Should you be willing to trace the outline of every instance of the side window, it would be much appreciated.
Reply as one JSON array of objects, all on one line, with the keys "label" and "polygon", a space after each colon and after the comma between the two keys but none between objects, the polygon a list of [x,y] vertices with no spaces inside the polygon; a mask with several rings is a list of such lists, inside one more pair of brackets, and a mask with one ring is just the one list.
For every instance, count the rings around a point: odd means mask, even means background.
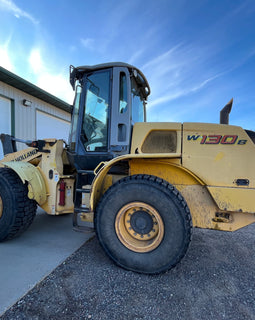
[{"label": "side window", "polygon": [[110,71],[106,71],[100,72],[87,76],[86,83],[86,94],[85,109],[82,127],[82,138],[86,151],[107,151],[108,143],[108,112],[110,97]]},{"label": "side window", "polygon": [[127,110],[127,81],[126,74],[123,72],[121,72],[120,75],[119,92],[119,111],[121,114],[126,112]]},{"label": "side window", "polygon": [[134,123],[137,122],[143,122],[145,121],[144,102],[137,84],[134,79],[135,78],[132,78],[131,83],[131,90],[132,108],[132,120]]}]

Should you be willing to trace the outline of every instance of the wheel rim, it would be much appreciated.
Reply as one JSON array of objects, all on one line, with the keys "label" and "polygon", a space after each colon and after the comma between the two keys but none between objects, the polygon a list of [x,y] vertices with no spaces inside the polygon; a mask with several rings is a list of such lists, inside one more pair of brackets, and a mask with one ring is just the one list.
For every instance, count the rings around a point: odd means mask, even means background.
[{"label": "wheel rim", "polygon": [[129,249],[136,252],[149,252],[153,250],[158,247],[162,240],[164,235],[164,226],[163,221],[159,213],[151,206],[145,203],[139,202],[133,202],[128,204],[121,208],[117,214],[115,222],[115,230],[118,237],[121,242],[125,246]]},{"label": "wheel rim", "polygon": [[0,197],[0,219],[1,219],[3,211],[3,204],[1,196]]}]

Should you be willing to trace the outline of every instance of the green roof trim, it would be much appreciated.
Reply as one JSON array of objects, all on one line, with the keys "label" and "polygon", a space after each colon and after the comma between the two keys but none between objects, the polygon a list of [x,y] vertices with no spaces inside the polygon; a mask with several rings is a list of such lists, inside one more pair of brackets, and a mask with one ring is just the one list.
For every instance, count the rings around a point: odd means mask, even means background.
[{"label": "green roof trim", "polygon": [[20,77],[7,70],[0,66],[0,81],[1,81],[13,87],[31,95],[56,107],[65,111],[69,113],[71,113],[72,108],[69,104],[49,93],[31,83]]}]

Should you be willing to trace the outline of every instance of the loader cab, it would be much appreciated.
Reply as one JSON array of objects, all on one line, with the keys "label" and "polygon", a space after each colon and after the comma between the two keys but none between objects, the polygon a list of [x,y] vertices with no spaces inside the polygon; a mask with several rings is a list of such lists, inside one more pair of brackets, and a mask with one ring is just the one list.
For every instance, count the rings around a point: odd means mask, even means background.
[{"label": "loader cab", "polygon": [[102,161],[107,161],[117,156],[129,153],[132,127],[135,122],[146,122],[146,117],[145,104],[150,91],[149,85],[145,77],[140,70],[130,65],[123,63],[108,63],[92,66],[86,66],[75,68],[70,66],[70,82],[75,91],[75,97],[73,106],[72,123],[70,131],[68,153],[69,160],[77,170],[93,170]]}]

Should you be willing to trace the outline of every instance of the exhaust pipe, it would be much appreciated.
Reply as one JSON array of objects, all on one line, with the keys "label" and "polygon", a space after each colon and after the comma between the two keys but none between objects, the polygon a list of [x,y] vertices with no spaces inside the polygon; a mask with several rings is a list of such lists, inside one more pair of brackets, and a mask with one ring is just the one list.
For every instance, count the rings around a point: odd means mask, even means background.
[{"label": "exhaust pipe", "polygon": [[220,112],[220,124],[229,124],[229,115],[231,111],[233,103],[233,97],[223,108]]}]

